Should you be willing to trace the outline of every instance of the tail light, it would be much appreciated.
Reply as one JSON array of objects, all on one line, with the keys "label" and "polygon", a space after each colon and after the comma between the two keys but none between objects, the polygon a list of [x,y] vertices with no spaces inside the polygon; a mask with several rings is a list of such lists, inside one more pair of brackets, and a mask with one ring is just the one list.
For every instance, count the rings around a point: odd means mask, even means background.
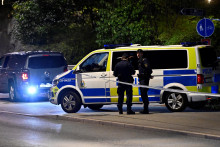
[{"label": "tail light", "polygon": [[27,81],[29,77],[28,78],[28,73],[22,73],[22,79],[23,81]]},{"label": "tail light", "polygon": [[68,71],[68,68],[66,67],[64,67],[64,72]]},{"label": "tail light", "polygon": [[197,74],[197,84],[203,84],[204,82],[204,76],[201,74]]}]

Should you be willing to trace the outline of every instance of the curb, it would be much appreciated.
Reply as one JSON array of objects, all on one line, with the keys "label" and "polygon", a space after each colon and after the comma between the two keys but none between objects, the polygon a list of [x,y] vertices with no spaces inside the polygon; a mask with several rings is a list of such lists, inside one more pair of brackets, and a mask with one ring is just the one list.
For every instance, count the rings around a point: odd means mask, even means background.
[{"label": "curb", "polygon": [[126,128],[141,130],[148,130],[157,131],[161,131],[169,133],[175,133],[177,134],[189,136],[201,138],[208,139],[220,140],[220,136],[216,135],[209,134],[203,133],[194,132],[190,131],[179,130],[164,128],[160,127],[146,126],[132,124],[124,123],[113,121],[110,122],[110,121],[99,120],[88,118],[73,117],[56,115],[37,115],[29,114],[17,113],[6,111],[0,111],[0,113],[6,113],[10,114],[26,116],[33,117],[43,118],[61,120],[72,120],[70,121],[85,123],[102,125],[109,126],[121,127]]},{"label": "curb", "polygon": [[48,116],[36,116],[39,117],[44,118],[48,118],[60,120],[71,120],[77,122],[93,124],[96,124],[110,126],[120,127],[133,129],[144,130],[161,131],[170,133],[174,133],[178,134],[183,135],[208,139],[220,140],[220,136],[216,135],[209,134],[203,133],[194,132],[190,131],[178,130],[165,128],[149,126],[145,126],[132,124],[124,123],[114,121],[108,122],[110,121],[98,120],[97,120],[89,118],[85,118],[73,117],[65,116],[53,115],[55,116],[50,115]]}]

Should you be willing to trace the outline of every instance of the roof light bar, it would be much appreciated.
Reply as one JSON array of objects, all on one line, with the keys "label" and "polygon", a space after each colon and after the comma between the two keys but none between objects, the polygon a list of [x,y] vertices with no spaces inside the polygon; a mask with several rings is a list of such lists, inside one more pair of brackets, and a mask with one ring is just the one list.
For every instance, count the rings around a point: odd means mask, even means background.
[{"label": "roof light bar", "polygon": [[198,45],[208,45],[208,41],[203,41],[205,42],[182,42],[181,45],[186,47]]}]

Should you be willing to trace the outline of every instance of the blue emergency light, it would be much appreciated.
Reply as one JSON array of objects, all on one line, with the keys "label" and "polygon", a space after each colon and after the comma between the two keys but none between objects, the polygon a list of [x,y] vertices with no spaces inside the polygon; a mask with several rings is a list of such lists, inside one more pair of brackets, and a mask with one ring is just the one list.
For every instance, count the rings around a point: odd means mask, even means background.
[{"label": "blue emergency light", "polygon": [[181,45],[185,47],[193,46],[198,45],[208,45],[208,41],[199,42],[201,41],[197,42],[181,42]]},{"label": "blue emergency light", "polygon": [[123,47],[130,46],[133,44],[131,43],[124,43],[122,44],[110,44],[104,45],[104,48],[107,49],[113,49],[119,47]]}]

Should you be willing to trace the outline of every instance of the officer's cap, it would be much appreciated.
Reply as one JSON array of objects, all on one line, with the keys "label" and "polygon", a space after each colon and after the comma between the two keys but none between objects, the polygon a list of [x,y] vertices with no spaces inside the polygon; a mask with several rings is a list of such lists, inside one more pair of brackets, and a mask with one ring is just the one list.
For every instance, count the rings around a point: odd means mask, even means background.
[{"label": "officer's cap", "polygon": [[138,49],[137,52],[138,53],[143,53],[143,50],[142,49]]},{"label": "officer's cap", "polygon": [[123,53],[122,57],[124,58],[128,58],[129,57],[127,53]]}]

